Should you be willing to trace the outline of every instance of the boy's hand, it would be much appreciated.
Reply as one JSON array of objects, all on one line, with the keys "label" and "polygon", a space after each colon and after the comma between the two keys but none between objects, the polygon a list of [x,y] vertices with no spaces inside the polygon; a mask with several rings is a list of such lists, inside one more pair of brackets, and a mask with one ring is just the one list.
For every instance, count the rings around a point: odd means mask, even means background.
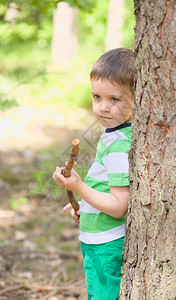
[{"label": "boy's hand", "polygon": [[67,190],[71,190],[71,191],[75,192],[79,189],[79,185],[82,181],[80,177],[77,172],[73,169],[72,168],[71,175],[71,176],[67,178],[62,175],[62,170],[63,168],[56,167],[56,169],[54,173],[53,174],[53,179],[59,187],[66,188]]},{"label": "boy's hand", "polygon": [[63,212],[66,212],[71,209],[71,211],[70,212],[74,220],[78,225],[79,223],[79,218],[80,214],[78,210],[76,214],[75,213],[74,209],[73,209],[71,204],[69,203],[63,208]]}]

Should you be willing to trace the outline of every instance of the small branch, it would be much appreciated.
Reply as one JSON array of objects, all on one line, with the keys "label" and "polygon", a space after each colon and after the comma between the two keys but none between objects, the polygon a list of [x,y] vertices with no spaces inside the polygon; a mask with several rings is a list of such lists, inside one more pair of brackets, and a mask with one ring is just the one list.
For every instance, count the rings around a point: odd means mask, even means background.
[{"label": "small branch", "polygon": [[72,259],[76,260],[79,259],[80,256],[79,253],[75,252],[74,254],[72,251],[72,253],[65,251],[59,251],[55,252],[43,250],[38,250],[22,249],[18,249],[14,248],[9,249],[5,248],[6,249],[1,249],[1,255],[4,257],[8,257],[18,255],[28,256],[32,255],[32,259],[36,258],[37,257],[41,257],[46,255],[49,256],[54,257],[58,257],[64,260],[65,259]]},{"label": "small branch", "polygon": [[53,291],[61,291],[59,292],[67,291],[74,288],[74,286],[61,287],[49,286],[32,285],[27,285],[23,284],[25,285],[17,285],[12,287],[6,288],[0,291],[0,296],[6,293],[13,291],[22,289],[29,290],[33,290],[37,292],[41,292],[44,291],[48,292]]},{"label": "small branch", "polygon": [[78,159],[79,143],[80,143],[79,139],[76,139],[72,141],[72,151],[69,159],[63,172],[64,177],[68,178],[69,177],[71,176],[71,171],[76,161],[76,164]]},{"label": "small branch", "polygon": [[[75,163],[77,163],[78,158],[79,144],[80,143],[79,139],[76,139],[72,141],[72,151],[69,159],[62,173],[64,176],[65,177],[67,178],[71,176],[71,171]],[[67,190],[67,194],[69,201],[70,202],[72,206],[75,211],[75,214],[79,209],[79,205],[75,197],[73,192],[69,190]]]},{"label": "small branch", "polygon": [[72,206],[75,211],[76,214],[79,209],[79,207],[80,207],[78,202],[75,197],[73,192],[69,190],[67,190],[67,194],[69,201],[70,202]]},{"label": "small branch", "polygon": [[73,290],[76,288],[74,287],[81,288],[84,283],[85,286],[85,281],[83,280],[82,280],[75,282],[76,281],[71,281],[71,282],[64,286],[52,286],[48,285],[44,286],[34,284],[22,284],[6,288],[0,291],[0,296],[4,295],[6,293],[17,290],[17,291],[20,290],[24,289],[25,290],[32,290],[36,292],[44,292],[42,291],[49,292],[66,292],[70,290],[70,289]]}]

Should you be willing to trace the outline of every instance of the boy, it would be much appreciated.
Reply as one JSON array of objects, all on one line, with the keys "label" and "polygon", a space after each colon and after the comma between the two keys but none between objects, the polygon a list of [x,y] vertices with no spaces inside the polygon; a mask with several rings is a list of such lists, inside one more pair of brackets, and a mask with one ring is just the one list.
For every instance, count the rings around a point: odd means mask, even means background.
[{"label": "boy", "polygon": [[[84,269],[87,287],[88,300],[116,300],[120,287],[123,245],[125,233],[125,217],[127,212],[129,192],[128,165],[128,153],[131,143],[132,120],[133,114],[132,110],[134,102],[134,56],[132,50],[121,48],[117,48],[109,51],[100,57],[94,65],[90,74],[93,100],[93,112],[103,126],[106,128],[98,144],[95,161],[89,171],[84,182],[80,178],[76,171],[72,170],[71,178],[64,178],[59,167],[57,167],[53,175],[54,180],[59,186],[75,192],[82,198],[80,208],[80,221],[78,216],[71,212],[76,222],[80,223],[80,234],[81,248],[84,260]],[[63,210],[66,211],[72,208],[69,203]]]}]

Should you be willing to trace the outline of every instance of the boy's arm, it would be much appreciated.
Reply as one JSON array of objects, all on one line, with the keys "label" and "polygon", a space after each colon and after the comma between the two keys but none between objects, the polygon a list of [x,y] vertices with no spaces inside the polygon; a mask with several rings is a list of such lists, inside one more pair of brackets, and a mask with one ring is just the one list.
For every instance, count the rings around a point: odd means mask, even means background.
[{"label": "boy's arm", "polygon": [[57,167],[53,175],[53,178],[57,184],[61,187],[71,190],[76,193],[88,203],[95,208],[113,217],[120,218],[124,216],[127,212],[129,192],[129,186],[110,186],[110,194],[94,190],[83,182],[75,170],[72,170],[71,176],[69,178],[65,178],[61,173],[61,168]]},{"label": "boy's arm", "polygon": [[128,204],[129,191],[129,187],[127,186],[117,187],[119,186],[111,186],[110,189],[110,193],[111,194],[98,191],[95,190],[90,187],[84,183],[82,182],[77,192],[81,198],[82,198],[88,203],[95,208],[111,216],[116,218],[120,218],[124,216],[127,212]]}]

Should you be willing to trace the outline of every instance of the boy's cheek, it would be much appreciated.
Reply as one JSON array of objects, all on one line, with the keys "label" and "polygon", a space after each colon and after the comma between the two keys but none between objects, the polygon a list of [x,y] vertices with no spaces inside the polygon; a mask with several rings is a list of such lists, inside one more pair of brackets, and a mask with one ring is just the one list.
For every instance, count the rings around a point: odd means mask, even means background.
[{"label": "boy's cheek", "polygon": [[99,107],[98,104],[93,101],[92,107],[93,111],[93,112],[97,117]]}]

